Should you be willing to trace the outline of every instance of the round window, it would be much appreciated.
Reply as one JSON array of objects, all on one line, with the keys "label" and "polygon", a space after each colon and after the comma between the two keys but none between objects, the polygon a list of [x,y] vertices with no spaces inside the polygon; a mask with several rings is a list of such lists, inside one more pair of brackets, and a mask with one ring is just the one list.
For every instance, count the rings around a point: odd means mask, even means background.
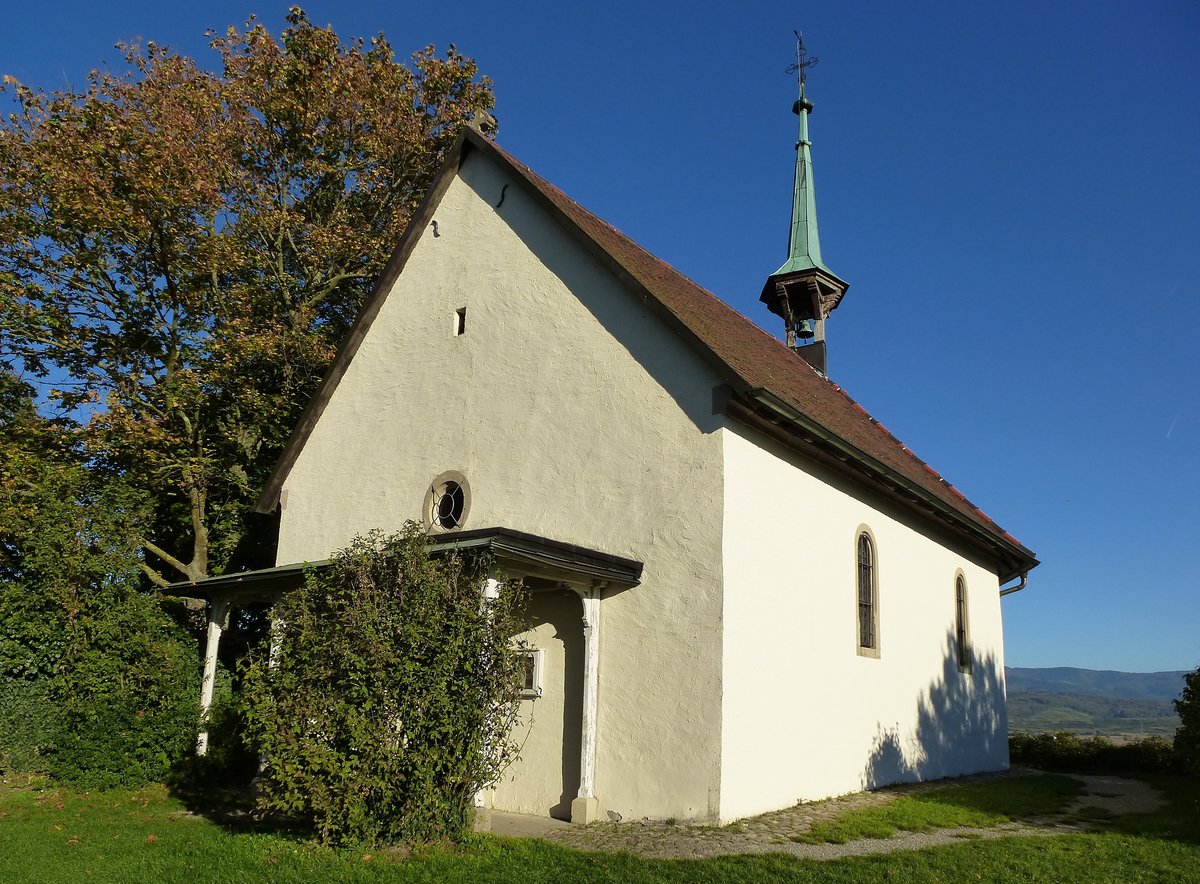
[{"label": "round window", "polygon": [[460,528],[465,521],[469,508],[469,490],[464,476],[456,472],[447,472],[437,477],[431,484],[425,500],[425,522],[433,530],[452,530]]}]

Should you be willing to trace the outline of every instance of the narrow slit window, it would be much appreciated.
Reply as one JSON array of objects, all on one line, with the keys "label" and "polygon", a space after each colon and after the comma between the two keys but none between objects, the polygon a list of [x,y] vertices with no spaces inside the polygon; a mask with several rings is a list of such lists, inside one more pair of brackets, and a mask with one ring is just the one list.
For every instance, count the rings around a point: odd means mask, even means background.
[{"label": "narrow slit window", "polygon": [[957,575],[955,582],[955,623],[957,660],[960,671],[965,672],[970,671],[971,663],[967,622],[967,595],[965,581],[963,575]]},{"label": "narrow slit window", "polygon": [[456,310],[454,327],[455,331],[455,336],[461,336],[465,334],[467,309],[465,306]]}]

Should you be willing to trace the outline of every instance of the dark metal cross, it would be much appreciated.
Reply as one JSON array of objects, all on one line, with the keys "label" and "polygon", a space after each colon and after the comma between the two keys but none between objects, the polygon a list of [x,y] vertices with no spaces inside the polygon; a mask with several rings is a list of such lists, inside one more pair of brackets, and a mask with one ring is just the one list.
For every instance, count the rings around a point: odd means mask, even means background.
[{"label": "dark metal cross", "polygon": [[801,89],[806,81],[806,69],[817,66],[819,58],[815,57],[809,58],[808,53],[804,45],[802,34],[798,31],[794,31],[796,38],[796,62],[787,67],[786,72],[790,74],[797,72]]}]

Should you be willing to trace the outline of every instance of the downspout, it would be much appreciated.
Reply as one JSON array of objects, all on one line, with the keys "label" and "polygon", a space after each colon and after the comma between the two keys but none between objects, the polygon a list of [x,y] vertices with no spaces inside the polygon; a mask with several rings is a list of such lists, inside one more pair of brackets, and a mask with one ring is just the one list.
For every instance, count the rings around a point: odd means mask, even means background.
[{"label": "downspout", "polygon": [[1026,587],[1028,579],[1028,571],[1027,571],[1021,575],[1020,582],[1018,585],[1006,588],[1001,588],[999,594],[1001,597],[1018,592]]}]

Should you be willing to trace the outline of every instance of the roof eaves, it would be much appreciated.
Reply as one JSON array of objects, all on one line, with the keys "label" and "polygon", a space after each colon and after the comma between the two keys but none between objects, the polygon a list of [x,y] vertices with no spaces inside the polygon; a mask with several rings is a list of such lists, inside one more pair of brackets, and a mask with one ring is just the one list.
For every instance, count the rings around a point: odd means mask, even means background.
[{"label": "roof eaves", "polygon": [[[564,192],[496,145],[486,142],[488,148],[514,172],[535,202],[548,212],[564,231],[622,283],[643,298],[643,302],[700,356],[722,379],[740,393],[750,387],[740,373],[710,347],[708,343],[662,301],[634,268],[629,267],[585,229],[578,219],[572,217],[557,201],[561,199],[593,222],[606,228],[609,233],[621,238],[648,258],[661,264],[699,290],[699,285],[650,253],[615,227],[596,216]],[[469,138],[482,140],[472,131]]]},{"label": "roof eaves", "polygon": [[[553,574],[566,575],[572,580],[595,582],[622,588],[634,587],[640,583],[644,566],[641,561],[504,527],[494,527],[427,535],[426,541],[430,554],[435,555],[453,551],[473,551],[490,553],[499,564],[514,566],[517,572],[526,573],[542,570]],[[211,598],[215,592],[224,595],[233,594],[245,600],[270,600],[279,594],[303,586],[308,574],[326,570],[332,566],[332,560],[326,559],[209,577],[170,584],[166,589],[174,595],[197,598]]]},{"label": "roof eaves", "polygon": [[168,593],[184,597],[209,598],[215,590],[224,593],[235,591],[243,598],[267,598],[279,592],[290,590],[302,585],[309,571],[321,571],[331,566],[329,559],[315,562],[298,563],[251,571],[238,572],[169,584],[165,589]]},{"label": "roof eaves", "polygon": [[[767,388],[758,388],[747,391],[746,397],[794,426],[803,438],[813,440],[837,452],[838,460],[851,461],[863,471],[910,497],[977,541],[1002,554],[1002,559],[1011,563],[1010,570],[1001,573],[1003,583],[1037,566],[1038,562],[1034,553],[1026,548],[975,507],[955,488],[924,462],[919,461],[944,486],[958,497],[987,522],[992,530],[969,519],[933,494],[813,420]],[[909,451],[897,438],[897,444]]]},{"label": "roof eaves", "polygon": [[513,563],[522,568],[533,567],[548,569],[553,572],[567,572],[575,577],[630,587],[639,585],[644,567],[642,562],[576,545],[553,540],[508,528],[500,527],[433,535],[429,539],[432,550],[486,549],[494,555],[499,563]]}]

